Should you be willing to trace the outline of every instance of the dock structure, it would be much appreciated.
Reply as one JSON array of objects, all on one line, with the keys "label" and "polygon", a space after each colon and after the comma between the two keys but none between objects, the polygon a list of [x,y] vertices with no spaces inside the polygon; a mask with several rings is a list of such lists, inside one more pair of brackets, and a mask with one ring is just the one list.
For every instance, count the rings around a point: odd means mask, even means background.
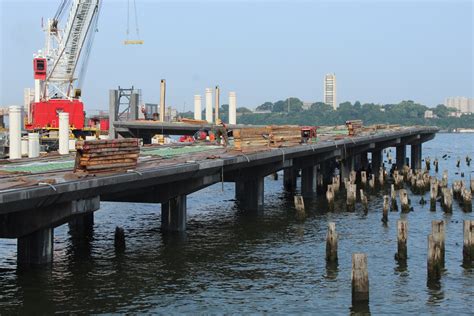
[{"label": "dock structure", "polygon": [[383,148],[397,147],[397,160],[405,162],[406,146],[412,146],[412,166],[421,165],[421,153],[422,143],[433,139],[438,129],[431,127],[410,127],[351,137],[341,137],[288,147],[270,148],[245,154],[232,149],[214,146],[202,151],[189,152],[171,159],[164,159],[163,155],[152,157],[153,150],[143,149],[136,169],[120,173],[89,176],[77,176],[69,169],[18,175],[1,173],[0,198],[0,238],[18,238],[18,264],[27,266],[50,263],[53,258],[54,228],[66,222],[91,226],[93,222],[93,212],[100,209],[100,201],[161,203],[161,228],[163,232],[181,232],[186,230],[186,196],[218,182],[235,182],[235,195],[239,207],[247,211],[260,212],[264,209],[264,177],[284,169],[284,187],[292,191],[295,187],[297,174],[302,171],[303,193],[307,195],[316,194],[318,177],[323,180],[325,186],[331,183],[337,161],[348,168],[361,169],[366,160],[369,152],[372,157],[372,171],[378,172],[381,162]]}]

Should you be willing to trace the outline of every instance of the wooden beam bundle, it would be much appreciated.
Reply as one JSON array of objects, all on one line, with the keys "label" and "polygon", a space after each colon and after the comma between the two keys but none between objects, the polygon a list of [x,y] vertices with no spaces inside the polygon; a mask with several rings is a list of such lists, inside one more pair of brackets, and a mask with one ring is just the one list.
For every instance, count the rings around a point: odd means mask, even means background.
[{"label": "wooden beam bundle", "polygon": [[137,163],[140,151],[138,139],[128,139],[101,140],[81,141],[76,142],[76,158],[74,170],[81,170],[87,172],[91,172],[95,173],[100,172],[109,172],[122,171],[128,169],[132,169],[136,168]]}]

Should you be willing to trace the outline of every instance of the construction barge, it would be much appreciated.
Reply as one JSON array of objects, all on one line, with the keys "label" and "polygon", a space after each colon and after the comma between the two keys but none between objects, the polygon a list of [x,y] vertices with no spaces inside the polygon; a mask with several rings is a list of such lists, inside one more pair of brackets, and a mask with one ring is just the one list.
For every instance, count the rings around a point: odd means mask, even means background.
[{"label": "construction barge", "polygon": [[161,203],[161,228],[163,232],[183,232],[186,228],[186,196],[218,182],[235,182],[236,200],[240,208],[249,211],[262,211],[264,207],[264,177],[282,170],[285,190],[295,191],[297,174],[301,173],[301,194],[316,194],[316,184],[326,185],[330,183],[337,167],[342,179],[349,176],[350,170],[371,170],[376,176],[383,164],[382,152],[387,147],[396,147],[396,165],[400,170],[406,163],[407,144],[411,146],[410,166],[421,170],[422,143],[433,139],[438,129],[433,127],[393,127],[361,131],[350,137],[336,131],[318,134],[317,140],[302,144],[294,141],[272,147],[268,143],[253,147],[249,150],[237,150],[231,143],[227,146],[204,143],[141,147],[136,164],[121,171],[99,173],[79,171],[74,172],[77,154],[51,156],[3,164],[0,168],[0,238],[18,238],[18,265],[46,264],[52,261],[54,227],[69,222],[93,225],[93,212],[98,210],[102,201]]}]

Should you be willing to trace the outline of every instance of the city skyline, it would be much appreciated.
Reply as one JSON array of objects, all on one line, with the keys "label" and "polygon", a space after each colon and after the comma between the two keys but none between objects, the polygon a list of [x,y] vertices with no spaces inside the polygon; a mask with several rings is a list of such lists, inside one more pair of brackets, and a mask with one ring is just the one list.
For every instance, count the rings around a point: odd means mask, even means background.
[{"label": "city skyline", "polygon": [[[159,98],[159,79],[166,78],[168,85],[167,102],[182,110],[192,110],[194,94],[204,94],[207,87],[221,86],[223,96],[234,90],[239,94],[239,105],[254,108],[262,103],[294,96],[306,101],[324,101],[321,80],[326,73],[337,73],[339,82],[337,102],[352,101],[383,103],[397,103],[403,100],[412,100],[430,106],[444,103],[446,97],[454,95],[473,97],[472,3],[468,1],[436,2],[418,1],[413,3],[384,1],[380,2],[363,1],[356,3],[319,1],[314,3],[302,1],[289,3],[280,1],[170,2],[137,1],[140,31],[145,44],[133,47],[122,44],[125,37],[126,3],[105,1],[103,6],[83,88],[83,98],[87,109],[107,109],[109,89],[131,86],[142,89],[144,102],[157,102]],[[23,89],[33,86],[31,63],[33,54],[44,45],[44,36],[40,29],[41,18],[53,17],[58,3],[53,1],[21,2],[2,1],[0,5],[1,23],[1,49],[0,102],[2,106],[23,103]],[[238,17],[246,17],[246,23],[228,23],[229,12]],[[338,22],[329,29],[326,25],[336,17]],[[388,22],[392,16],[399,16],[398,22]]]}]

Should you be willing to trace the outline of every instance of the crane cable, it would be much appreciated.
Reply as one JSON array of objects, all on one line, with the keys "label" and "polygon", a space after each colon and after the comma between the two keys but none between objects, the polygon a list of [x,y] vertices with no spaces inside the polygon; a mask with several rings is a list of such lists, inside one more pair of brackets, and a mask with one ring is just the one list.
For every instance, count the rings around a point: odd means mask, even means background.
[{"label": "crane cable", "polygon": [[126,39],[125,44],[143,44],[143,43],[140,39],[139,29],[138,22],[138,16],[137,11],[136,0],[133,0],[133,5],[135,24],[135,30],[137,38],[134,40],[129,40],[130,30],[130,0],[127,0],[127,20]]}]

